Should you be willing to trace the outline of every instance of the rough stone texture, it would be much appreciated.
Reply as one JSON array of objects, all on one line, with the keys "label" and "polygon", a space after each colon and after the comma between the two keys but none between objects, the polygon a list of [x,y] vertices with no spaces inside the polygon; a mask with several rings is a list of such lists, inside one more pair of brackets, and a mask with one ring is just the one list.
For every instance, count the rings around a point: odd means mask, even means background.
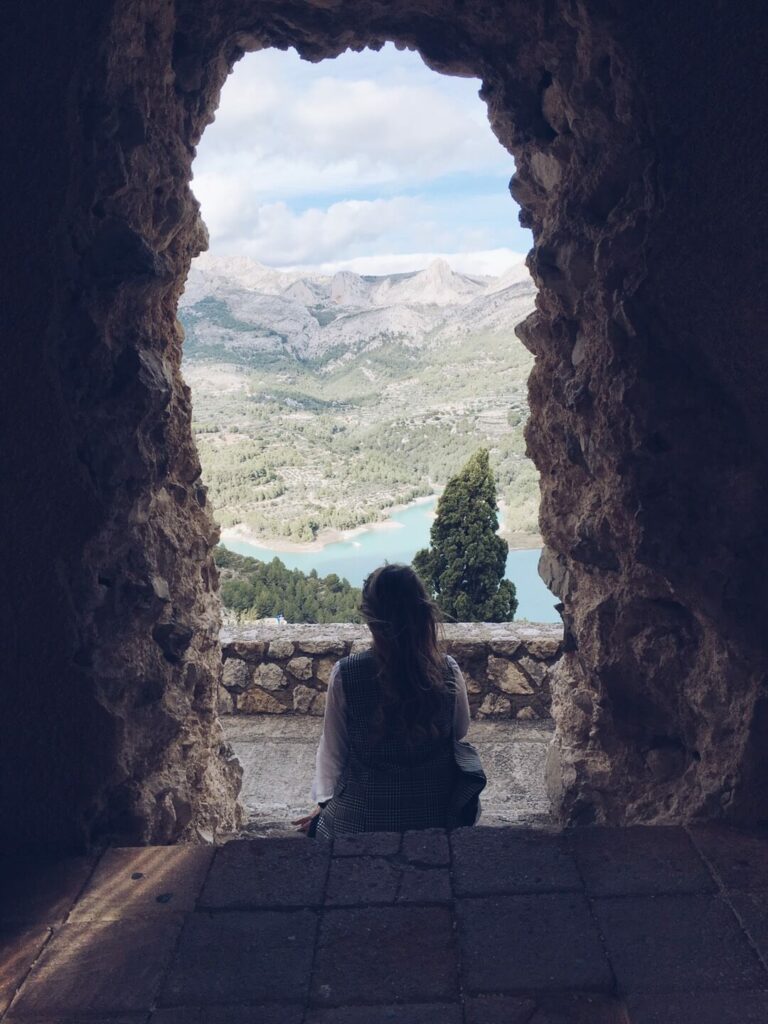
[{"label": "rough stone texture", "polygon": [[310,61],[389,40],[417,49],[434,70],[479,77],[493,130],[517,159],[512,189],[535,236],[529,264],[540,291],[537,308],[520,333],[537,358],[530,382],[529,449],[542,474],[543,573],[562,599],[568,639],[553,682],[557,745],[551,775],[554,796],[569,822],[669,821],[699,817],[763,820],[768,817],[766,672],[768,384],[768,296],[762,252],[768,228],[763,192],[768,156],[762,125],[768,89],[762,70],[768,25],[761,5],[574,0],[535,5],[519,0],[469,4],[455,0],[161,0],[64,0],[47,7],[43,32],[38,4],[11,4],[0,43],[7,93],[2,112],[8,178],[15,184],[4,227],[3,308],[9,329],[3,376],[3,520],[6,545],[0,635],[6,643],[0,746],[13,770],[1,776],[2,833],[16,843],[81,844],[96,837],[165,842],[234,824],[238,776],[215,717],[220,661],[212,524],[191,435],[189,393],[180,374],[181,334],[174,312],[191,258],[206,246],[206,233],[189,185],[194,148],[211,119],[228,71],[246,49],[293,46]]},{"label": "rough stone texture", "polygon": [[[368,647],[371,639],[367,627],[348,624],[328,625],[270,625],[227,627],[221,633],[224,661],[223,685],[230,699],[226,707],[236,714],[277,713],[323,715],[325,705],[325,692],[333,665],[341,657]],[[549,677],[561,650],[562,627],[547,625],[465,623],[444,625],[445,649],[458,661],[467,682],[472,717],[482,718],[548,719],[550,702]],[[296,649],[304,653],[294,657]]]}]

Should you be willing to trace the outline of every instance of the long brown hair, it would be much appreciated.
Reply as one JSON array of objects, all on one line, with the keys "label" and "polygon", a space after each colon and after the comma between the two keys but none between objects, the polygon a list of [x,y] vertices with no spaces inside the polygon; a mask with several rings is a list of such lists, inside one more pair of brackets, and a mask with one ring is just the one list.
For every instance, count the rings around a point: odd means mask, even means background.
[{"label": "long brown hair", "polygon": [[387,731],[393,732],[411,747],[429,738],[436,738],[441,734],[438,723],[446,689],[446,662],[440,648],[438,632],[439,612],[416,573],[407,565],[387,564],[375,570],[366,579],[362,591],[361,612],[371,631],[379,673],[380,703],[373,723],[375,732],[380,737]]}]

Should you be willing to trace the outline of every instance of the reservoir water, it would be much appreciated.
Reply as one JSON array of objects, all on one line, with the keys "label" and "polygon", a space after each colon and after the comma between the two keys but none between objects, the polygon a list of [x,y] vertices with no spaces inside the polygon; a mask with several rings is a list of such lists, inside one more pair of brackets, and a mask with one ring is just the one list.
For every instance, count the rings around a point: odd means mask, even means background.
[{"label": "reservoir water", "polygon": [[[429,544],[429,534],[436,498],[427,502],[410,506],[389,517],[398,526],[379,530],[366,530],[352,539],[326,545],[321,550],[309,552],[283,552],[237,540],[222,541],[228,549],[266,562],[277,556],[289,569],[298,569],[307,574],[314,568],[320,576],[335,573],[356,586],[361,586],[364,579],[372,570],[386,561],[410,563],[417,550]],[[518,603],[517,619],[526,619],[533,622],[560,622],[554,607],[556,599],[545,586],[538,574],[537,568],[540,549],[510,551],[507,561],[506,576],[516,584]]]}]

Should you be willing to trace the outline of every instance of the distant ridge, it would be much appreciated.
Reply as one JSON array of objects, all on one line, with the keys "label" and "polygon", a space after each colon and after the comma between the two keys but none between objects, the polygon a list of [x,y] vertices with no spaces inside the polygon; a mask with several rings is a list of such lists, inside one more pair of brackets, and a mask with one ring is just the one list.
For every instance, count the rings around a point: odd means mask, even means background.
[{"label": "distant ridge", "polygon": [[[531,305],[536,291],[524,263],[513,264],[502,276],[479,276],[455,272],[444,258],[433,259],[424,270],[379,276],[361,275],[346,269],[331,275],[308,274],[302,271],[279,271],[244,257],[216,257],[205,254],[193,264],[180,305],[188,322],[194,322],[196,338],[202,343],[224,349],[250,348],[257,352],[280,351],[302,359],[320,358],[331,350],[344,349],[357,353],[381,346],[394,338],[407,347],[437,346],[466,332],[494,331],[523,315]],[[217,305],[218,315],[211,316],[211,302]]]}]

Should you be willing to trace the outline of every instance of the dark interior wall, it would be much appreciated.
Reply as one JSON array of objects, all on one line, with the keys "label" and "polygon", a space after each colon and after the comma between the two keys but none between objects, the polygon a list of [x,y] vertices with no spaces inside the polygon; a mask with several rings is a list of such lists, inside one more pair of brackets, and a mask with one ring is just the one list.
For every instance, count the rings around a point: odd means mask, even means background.
[{"label": "dark interior wall", "polygon": [[[178,381],[179,346],[173,309],[196,238],[191,232],[180,251],[174,251],[159,180],[132,184],[131,154],[147,133],[129,95],[109,96],[112,4],[19,4],[6,14],[2,36],[4,167],[7,177],[3,240],[4,372],[1,381],[4,567],[0,630],[3,646],[0,716],[0,832],[3,844],[83,846],[98,835],[116,841],[168,841],[233,826],[240,770],[223,741],[214,706],[219,667],[216,577],[208,554],[214,535],[189,430],[189,397]],[[109,202],[128,203],[146,186],[157,211],[155,230],[142,238],[109,211]],[[141,13],[118,44],[125,60],[138,69],[141,52],[153,42],[151,26]],[[159,174],[168,174],[167,161],[157,160]],[[171,209],[170,218],[183,225],[179,210]]]},{"label": "dark interior wall", "polygon": [[210,119],[229,66],[246,48],[294,45],[311,60],[392,38],[418,48],[436,70],[480,76],[494,130],[517,157],[514,192],[536,237],[530,265],[540,287],[539,307],[522,334],[535,355],[528,445],[542,473],[544,569],[563,599],[568,645],[556,686],[552,792],[564,818],[580,822],[765,816],[765,471],[765,269],[759,245],[765,234],[762,43],[763,21],[757,5],[643,5],[408,2],[268,3],[246,0],[149,0],[112,5],[70,2],[44,11],[36,4],[16,5],[2,34],[9,204],[4,241],[5,369],[2,379],[5,557],[1,632],[5,645],[0,731],[4,841],[74,843],[94,838],[164,842],[235,824],[238,774],[221,739],[214,706],[219,669],[212,526],[190,431],[189,395],[180,375],[180,337],[173,314],[187,268],[206,240],[188,184],[194,145]]},{"label": "dark interior wall", "polygon": [[58,267],[62,249],[63,218],[71,170],[71,142],[62,129],[69,121],[76,60],[94,58],[96,32],[102,21],[97,4],[80,4],[77,11],[31,3],[6,10],[0,42],[4,89],[3,120],[5,187],[2,272],[3,372],[0,376],[2,488],[0,492],[4,541],[0,633],[3,648],[0,699],[0,747],[3,765],[0,775],[0,825],[4,844],[13,839],[39,841],[49,834],[75,844],[83,835],[72,813],[81,792],[93,786],[95,776],[106,771],[101,738],[107,739],[110,727],[83,691],[87,684],[82,668],[76,664],[77,620],[68,575],[99,518],[66,428],[69,417],[50,353],[60,329],[54,321],[61,302]]},{"label": "dark interior wall", "polygon": [[[543,467],[560,475],[560,488],[544,489],[544,518],[554,526],[548,542],[559,553],[549,561],[566,598],[574,640],[559,691],[562,727],[552,774],[568,815],[576,820],[704,816],[766,818],[765,634],[760,625],[766,613],[766,374],[765,205],[760,181],[767,163],[765,142],[750,126],[767,99],[762,56],[767,19],[759,5],[614,4],[617,32],[651,131],[634,164],[644,179],[641,217],[607,248],[601,239],[595,252],[607,283],[592,298],[593,329],[584,333],[570,387],[596,395],[594,367],[602,364],[608,372],[599,402],[563,416],[559,422],[583,441],[586,466],[569,469],[548,453],[546,436],[532,428],[532,445]],[[567,508],[577,494],[589,496],[596,442],[602,453],[613,451],[611,464],[601,466],[603,513],[596,517],[602,532],[579,537],[579,523],[569,533]],[[581,565],[583,539],[603,550],[603,568]],[[617,266],[638,241],[643,239],[623,276]],[[614,413],[601,433],[599,406]],[[557,372],[546,355],[538,373]]]}]

